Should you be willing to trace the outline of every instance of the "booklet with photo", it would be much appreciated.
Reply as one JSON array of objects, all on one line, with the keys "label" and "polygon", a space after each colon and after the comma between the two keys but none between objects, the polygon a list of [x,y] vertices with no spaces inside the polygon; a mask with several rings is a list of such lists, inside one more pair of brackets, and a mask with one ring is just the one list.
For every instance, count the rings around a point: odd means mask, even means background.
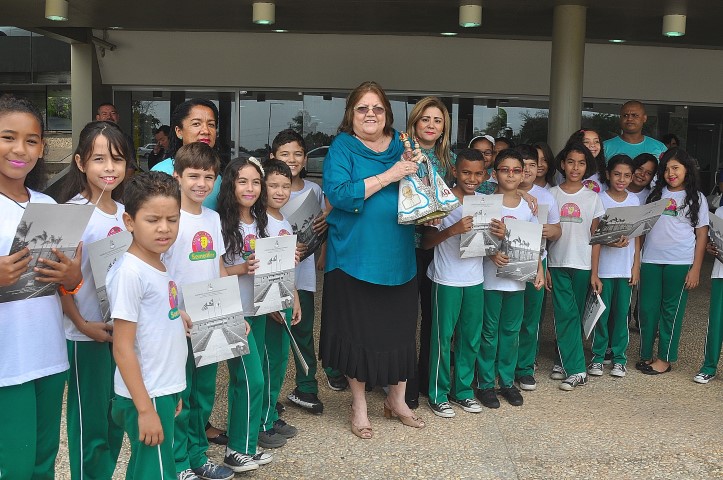
[{"label": "booklet with photo", "polygon": [[249,348],[244,317],[237,276],[234,275],[197,283],[181,285],[186,312],[192,320],[191,339],[195,365],[199,367],[241,356],[249,353]]},{"label": "booklet with photo", "polygon": [[502,215],[502,194],[495,194],[491,195],[480,195],[464,196],[462,208],[462,217],[473,216],[473,226],[471,231],[461,235],[460,246],[460,257],[463,258],[487,256],[496,253],[499,247],[501,240],[491,234],[490,228],[492,219],[500,220]]},{"label": "booklet with photo", "polygon": [[716,245],[717,253],[716,258],[723,263],[723,219],[713,214],[709,214],[709,236],[712,242]]},{"label": "booklet with photo", "polygon": [[300,260],[301,261],[313,254],[316,250],[325,240],[327,236],[327,231],[320,235],[313,230],[313,222],[324,213],[322,210],[317,197],[315,193],[311,189],[293,198],[285,205],[281,208],[281,212],[287,220],[292,226],[293,231],[297,236],[299,242],[304,244],[306,248]]},{"label": "booklet with photo", "polygon": [[74,258],[75,252],[95,208],[92,204],[85,205],[34,203],[28,203],[17,229],[9,252],[0,252],[0,255],[11,255],[27,247],[32,257],[27,269],[15,284],[0,288],[0,303],[51,295],[56,292],[58,285],[35,281],[38,275],[33,269],[44,265],[38,262],[39,257],[57,261],[58,259],[51,249],[55,248],[70,258]]},{"label": "booklet with photo", "polygon": [[295,255],[297,238],[296,234],[276,237],[257,238],[255,242],[255,256],[259,263],[254,273],[254,296],[253,305],[254,315],[260,315],[284,310],[293,306],[295,285]]},{"label": "booklet with photo", "polygon": [[586,301],[583,314],[583,328],[585,335],[585,339],[589,338],[599,318],[606,309],[606,307],[601,298],[598,294],[591,290],[588,295]]},{"label": "booklet with photo", "polygon": [[593,234],[589,243],[589,245],[614,243],[619,240],[621,236],[625,236],[630,239],[646,234],[650,231],[665,209],[668,203],[668,199],[662,199],[655,202],[639,206],[625,207],[617,207],[609,208],[600,219],[598,226]]},{"label": "booklet with photo", "polygon": [[497,267],[497,277],[505,277],[524,282],[533,282],[536,278],[542,240],[542,224],[507,218],[504,223],[506,227],[505,237],[499,249],[509,257],[509,263],[503,267]]},{"label": "booklet with photo", "polygon": [[120,232],[84,246],[88,255],[95,285],[96,292],[101,308],[102,320],[105,322],[111,322],[110,313],[110,306],[106,290],[106,279],[107,273],[113,265],[127,250],[131,244],[133,238],[130,232],[123,230]]}]

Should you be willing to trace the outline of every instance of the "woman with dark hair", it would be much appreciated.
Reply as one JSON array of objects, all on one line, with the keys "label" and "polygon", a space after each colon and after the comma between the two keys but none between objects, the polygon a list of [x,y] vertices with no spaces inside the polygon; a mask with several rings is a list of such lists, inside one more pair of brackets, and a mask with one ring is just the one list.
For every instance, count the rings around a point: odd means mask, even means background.
[{"label": "woman with dark hair", "polygon": [[416,155],[406,155],[398,133],[392,128],[393,115],[390,103],[382,88],[376,82],[364,82],[351,92],[347,99],[344,117],[324,162],[323,175],[325,193],[333,208],[327,219],[329,230],[321,324],[320,355],[325,365],[343,372],[348,378],[352,395],[351,431],[361,439],[370,439],[374,433],[367,415],[365,385],[389,385],[389,393],[384,403],[384,416],[397,418],[406,425],[422,429],[426,424],[411,411],[405,401],[406,382],[416,374],[416,348],[415,333],[418,308],[413,225],[397,224],[398,181],[417,170]]},{"label": "woman with dark hair", "polygon": [[[172,176],[174,169],[174,157],[177,151],[181,146],[195,142],[202,142],[217,150],[218,150],[217,140],[219,112],[214,103],[209,100],[200,98],[194,98],[179,104],[175,109],[171,117],[169,146],[166,159],[155,165],[152,170],[165,172]],[[221,182],[221,174],[216,179],[213,190],[203,203],[203,205],[216,211],[218,194]]]}]

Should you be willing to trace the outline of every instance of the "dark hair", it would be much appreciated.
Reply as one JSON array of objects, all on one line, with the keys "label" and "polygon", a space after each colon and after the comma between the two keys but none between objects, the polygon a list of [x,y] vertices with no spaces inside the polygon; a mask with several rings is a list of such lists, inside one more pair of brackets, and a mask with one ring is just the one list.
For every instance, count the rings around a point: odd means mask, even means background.
[{"label": "dark hair", "polygon": [[650,153],[641,153],[633,159],[635,165],[635,169],[641,168],[645,163],[653,162],[657,171],[658,166],[659,162],[657,157]]},{"label": "dark hair", "polygon": [[582,178],[587,178],[594,173],[593,165],[595,164],[595,160],[589,149],[581,143],[574,142],[566,145],[559,153],[556,158],[556,166],[559,172],[564,176],[565,176],[563,164],[569,154],[575,152],[584,155],[586,163],[586,170]]},{"label": "dark hair", "polygon": [[[169,129],[172,133],[169,137],[169,147],[167,157],[174,158],[177,151],[183,144],[182,140],[178,138],[175,132],[176,127],[181,128],[183,122],[190,114],[193,107],[198,106],[206,107],[212,110],[218,129],[218,123],[219,113],[217,108],[214,103],[209,100],[201,98],[193,98],[178,105],[174,110],[171,116],[171,124]],[[218,137],[213,148],[217,151],[219,148]]]},{"label": "dark hair", "polygon": [[171,176],[164,172],[150,171],[134,175],[126,184],[123,198],[126,211],[133,219],[145,202],[154,197],[170,197],[176,199],[180,210],[181,196],[179,183]]},{"label": "dark hair", "polygon": [[[555,162],[555,156],[550,147],[547,143],[543,142],[537,142],[532,145],[537,149],[542,150],[545,161],[548,167],[546,173],[544,177],[546,182],[550,185],[555,185],[555,173],[557,169]],[[538,166],[540,162],[538,153]]]},{"label": "dark hair", "polygon": [[96,114],[98,114],[98,112],[102,107],[107,106],[114,107],[112,108],[116,109],[115,105],[113,103],[107,102],[106,102],[99,104],[96,108]]},{"label": "dark hair", "polygon": [[519,161],[524,168],[524,163],[523,158],[519,152],[513,148],[509,148],[503,150],[498,153],[495,159],[494,164],[494,169],[497,170],[501,162],[509,158],[515,159]]},{"label": "dark hair", "polygon": [[178,149],[174,158],[174,172],[182,177],[184,170],[190,168],[204,170],[212,170],[216,175],[219,173],[221,160],[219,153],[203,142],[193,142]]},{"label": "dark hair", "polygon": [[157,128],[154,132],[154,135],[160,132],[164,133],[166,136],[170,137],[170,126],[168,125],[161,125],[161,126]]},{"label": "dark hair", "polygon": [[515,147],[514,141],[506,137],[498,137],[496,138],[495,139],[495,146],[498,142],[502,142],[507,143],[510,149]]},{"label": "dark hair", "polygon": [[267,230],[268,220],[266,209],[266,189],[263,170],[257,164],[258,160],[253,157],[249,158],[239,157],[230,162],[223,173],[218,199],[218,209],[226,248],[225,259],[233,263],[236,257],[242,255],[244,243],[243,235],[239,228],[240,205],[237,199],[235,190],[239,171],[248,165],[257,170],[261,179],[261,192],[259,198],[251,208],[251,213],[256,221],[258,236],[263,238],[268,236]]},{"label": "dark hair", "polygon": [[662,189],[668,184],[665,180],[665,170],[668,162],[672,160],[678,161],[686,170],[684,185],[686,194],[685,203],[689,208],[688,216],[694,229],[698,227],[700,205],[699,190],[700,185],[696,165],[694,160],[687,152],[680,148],[675,147],[666,151],[663,155],[658,166],[657,172],[656,183],[648,198],[646,204],[662,199]]},{"label": "dark hair", "polygon": [[678,136],[673,133],[668,133],[664,135],[663,135],[661,139],[662,143],[663,143],[667,146],[670,142],[671,140],[675,140],[677,146],[680,146],[680,140]]},{"label": "dark hair", "polygon": [[[618,154],[610,158],[606,167],[606,171],[609,175],[613,171],[614,167],[621,164],[630,166],[631,171],[631,175],[636,170],[635,163],[628,155],[624,154]],[[607,175],[604,176],[599,179],[609,187],[611,186],[610,181]]]},{"label": "dark hair", "polygon": [[522,156],[523,160],[534,160],[536,163],[539,159],[539,156],[537,150],[534,146],[527,144],[521,144],[517,146],[516,145],[515,150]]},{"label": "dark hair", "polygon": [[386,135],[392,135],[394,119],[390,102],[384,91],[380,85],[373,81],[365,81],[355,88],[349,95],[346,100],[345,112],[341,123],[337,132],[343,132],[352,135],[354,134],[353,128],[354,108],[356,104],[365,94],[370,92],[377,95],[385,108],[385,126],[382,132]]},{"label": "dark hair", "polygon": [[299,133],[292,129],[285,129],[278,133],[274,138],[272,142],[271,148],[271,152],[275,157],[279,148],[284,145],[293,142],[297,142],[302,149],[306,156],[307,150],[306,142]]},{"label": "dark hair", "polygon": [[284,162],[280,160],[276,159],[270,159],[264,162],[263,166],[265,173],[265,179],[263,180],[268,179],[270,174],[275,173],[282,175],[293,181],[292,174],[290,167]]},{"label": "dark hair", "polygon": [[459,150],[455,161],[455,166],[460,164],[460,162],[464,160],[471,161],[484,161],[484,155],[478,150],[471,148],[464,148]]},{"label": "dark hair", "polygon": [[[80,193],[89,190],[89,186],[86,175],[78,166],[74,158],[78,155],[80,164],[84,167],[93,155],[94,143],[99,136],[103,136],[108,142],[108,152],[114,157],[114,152],[125,160],[128,167],[132,153],[129,149],[129,144],[124,134],[115,123],[108,121],[94,121],[87,124],[80,133],[77,147],[70,162],[67,175],[63,182],[63,187],[57,199],[58,203],[65,203]],[[111,197],[119,202],[123,197],[125,181],[112,190]]]},{"label": "dark hair", "polygon": [[595,172],[591,172],[584,177],[587,178],[596,172],[601,180],[606,176],[606,160],[603,141],[602,142],[602,137],[597,130],[588,128],[583,128],[573,133],[567,141],[567,144],[576,143],[584,144],[584,137],[586,132],[591,132],[598,136],[598,139],[600,143],[600,151],[597,157],[593,157],[595,165]]},{"label": "dark hair", "polygon": [[41,141],[43,141],[43,152],[37,160],[35,165],[27,175],[24,180],[24,184],[27,188],[38,191],[44,188],[46,181],[44,156],[46,153],[47,147],[44,141],[44,123],[42,114],[36,106],[27,99],[23,97],[18,97],[11,94],[5,94],[0,97],[0,116],[12,113],[25,113],[33,116],[38,121],[40,128]]}]

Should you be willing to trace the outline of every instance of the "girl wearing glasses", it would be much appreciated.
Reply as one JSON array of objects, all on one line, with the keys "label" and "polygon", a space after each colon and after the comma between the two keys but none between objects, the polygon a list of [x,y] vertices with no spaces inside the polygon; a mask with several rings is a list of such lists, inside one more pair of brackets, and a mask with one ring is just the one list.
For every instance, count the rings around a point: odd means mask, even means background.
[{"label": "girl wearing glasses", "polygon": [[592,248],[589,244],[592,233],[597,228],[599,217],[604,214],[604,207],[598,195],[583,185],[583,180],[592,172],[595,162],[591,151],[581,143],[573,143],[566,146],[557,157],[558,170],[564,175],[564,181],[560,185],[549,189],[560,208],[560,225],[563,233],[560,238],[550,243],[548,254],[548,264],[551,280],[555,327],[561,363],[553,367],[552,379],[564,379],[559,388],[568,391],[579,385],[585,385],[588,381],[583,349],[581,321],[591,274],[591,262]]}]

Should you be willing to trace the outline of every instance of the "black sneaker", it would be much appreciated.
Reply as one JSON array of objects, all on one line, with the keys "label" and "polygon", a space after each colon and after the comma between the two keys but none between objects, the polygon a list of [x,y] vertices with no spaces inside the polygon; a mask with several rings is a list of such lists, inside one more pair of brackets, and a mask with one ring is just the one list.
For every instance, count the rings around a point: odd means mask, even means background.
[{"label": "black sneaker", "polygon": [[612,363],[613,353],[611,348],[607,348],[604,356],[603,365],[609,365]]},{"label": "black sneaker", "polygon": [[280,415],[285,412],[286,409],[284,405],[279,402],[277,402],[275,408],[278,414]]},{"label": "black sneaker", "polygon": [[485,407],[495,409],[500,407],[500,403],[495,392],[494,388],[489,388],[477,391],[477,397]]},{"label": "black sneaker", "polygon": [[223,465],[218,465],[208,460],[207,460],[205,464],[192,470],[197,477],[204,480],[231,480],[234,476],[234,471],[228,467]]},{"label": "black sneaker", "polygon": [[532,391],[536,389],[537,385],[534,376],[530,375],[523,375],[517,379],[520,389],[526,391]]},{"label": "black sneaker", "polygon": [[510,405],[515,406],[522,406],[524,401],[524,400],[519,390],[513,385],[509,387],[501,387],[499,390],[500,395],[506,399]]},{"label": "black sneaker", "polygon": [[448,402],[435,403],[428,401],[429,405],[434,414],[440,417],[447,418],[451,418],[455,416],[455,412],[454,411]]},{"label": "black sneaker", "polygon": [[224,465],[237,473],[238,473],[259,469],[259,464],[254,461],[252,456],[235,451],[227,447],[226,450],[224,460]]},{"label": "black sneaker", "polygon": [[314,414],[321,414],[324,408],[323,404],[315,393],[300,392],[297,387],[287,396],[288,400],[294,404]]},{"label": "black sneaker", "polygon": [[281,435],[275,432],[273,428],[271,430],[259,432],[258,439],[258,446],[266,449],[279,448],[283,446],[287,443],[287,439]]},{"label": "black sneaker", "polygon": [[[213,437],[207,436],[208,441],[211,443],[224,446],[228,444],[228,437],[226,432],[222,431]],[[209,423],[206,424],[205,429],[206,431],[214,427]]]},{"label": "black sneaker", "polygon": [[342,375],[336,376],[327,376],[327,382],[330,389],[336,391],[343,391],[347,389],[349,385],[346,376]]},{"label": "black sneaker", "polygon": [[481,413],[482,409],[481,405],[474,399],[456,399],[452,397],[449,397],[449,401],[461,407],[465,412],[472,413]]},{"label": "black sneaker", "polygon": [[284,420],[278,419],[273,424],[273,430],[278,434],[282,436],[287,439],[292,438],[296,436],[298,432],[297,428],[291,425],[287,424]]}]

